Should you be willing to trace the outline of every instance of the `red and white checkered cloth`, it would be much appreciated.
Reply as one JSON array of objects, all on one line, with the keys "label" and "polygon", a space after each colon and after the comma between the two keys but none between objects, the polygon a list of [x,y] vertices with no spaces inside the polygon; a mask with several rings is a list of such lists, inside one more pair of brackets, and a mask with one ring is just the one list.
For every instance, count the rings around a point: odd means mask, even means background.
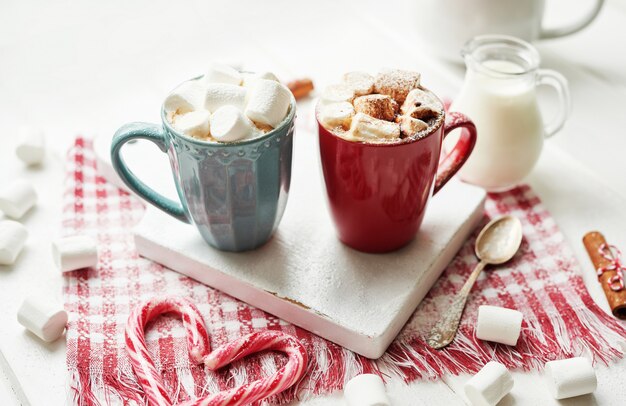
[{"label": "red and white checkered cloth", "polygon": [[[139,200],[108,183],[96,173],[95,157],[89,140],[79,136],[68,155],[68,174],[65,186],[63,221],[63,235],[88,234],[98,239],[100,256],[97,268],[76,271],[66,276],[65,299],[70,318],[67,333],[67,359],[73,403],[82,405],[132,403],[146,404],[142,390],[137,384],[124,346],[124,327],[131,309],[145,299],[159,295],[176,295],[193,300],[204,316],[213,348],[250,332],[265,329],[280,330],[300,338],[309,354],[308,376],[295,388],[272,399],[269,403],[282,403],[341,388],[346,380],[361,372],[383,371],[410,380],[422,377],[433,378],[444,374],[476,371],[493,358],[512,368],[528,369],[540,366],[547,360],[585,353],[600,361],[607,362],[623,355],[617,344],[626,334],[620,323],[599,309],[589,296],[579,275],[577,264],[556,224],[530,189],[524,186],[510,192],[488,196],[485,220],[507,212],[522,219],[525,237],[520,251],[513,261],[493,272],[484,272],[472,292],[459,332],[453,344],[441,351],[431,350],[422,340],[463,283],[476,262],[473,252],[474,237],[468,241],[416,311],[413,317],[383,357],[375,361],[366,359],[266,313],[139,256],[134,247],[131,228],[142,216],[145,207]],[[254,356],[215,373],[190,364],[182,324],[174,318],[163,317],[149,328],[146,337],[150,351],[173,398],[182,401],[254,380],[279,368],[285,360],[274,354]],[[518,309],[524,314],[524,330],[516,348],[483,342],[473,336],[477,307],[483,303]]]}]

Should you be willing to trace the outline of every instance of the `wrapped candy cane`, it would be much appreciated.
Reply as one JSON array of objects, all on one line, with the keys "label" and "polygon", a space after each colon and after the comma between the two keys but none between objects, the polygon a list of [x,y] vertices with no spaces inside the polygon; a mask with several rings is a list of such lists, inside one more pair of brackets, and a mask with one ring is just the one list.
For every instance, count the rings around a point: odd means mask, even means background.
[{"label": "wrapped candy cane", "polygon": [[246,405],[283,391],[295,384],[304,373],[307,363],[307,355],[303,346],[292,336],[277,331],[265,331],[250,334],[218,348],[211,352],[207,332],[202,317],[194,304],[186,300],[178,298],[154,298],[134,309],[129,318],[126,328],[126,343],[132,366],[146,394],[149,405],[171,406],[172,402],[164,387],[160,376],[148,351],[144,336],[144,329],[149,321],[164,313],[174,313],[181,316],[187,335],[188,349],[193,362],[204,363],[208,369],[215,370],[253,353],[265,350],[273,350],[287,353],[288,361],[284,367],[272,375],[240,387],[209,395],[203,398],[185,402],[180,405],[189,406]]}]

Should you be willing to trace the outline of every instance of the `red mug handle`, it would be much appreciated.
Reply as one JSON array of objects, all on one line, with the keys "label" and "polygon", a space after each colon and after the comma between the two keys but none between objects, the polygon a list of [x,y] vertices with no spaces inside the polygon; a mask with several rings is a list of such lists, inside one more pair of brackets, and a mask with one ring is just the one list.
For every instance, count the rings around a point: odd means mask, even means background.
[{"label": "red mug handle", "polygon": [[477,137],[477,133],[475,125],[468,117],[461,113],[455,112],[447,112],[443,138],[445,138],[452,131],[458,128],[463,128],[467,131],[462,131],[458,141],[454,147],[444,158],[440,163],[438,169],[433,194],[436,194],[464,164],[470,155],[475,145]]}]

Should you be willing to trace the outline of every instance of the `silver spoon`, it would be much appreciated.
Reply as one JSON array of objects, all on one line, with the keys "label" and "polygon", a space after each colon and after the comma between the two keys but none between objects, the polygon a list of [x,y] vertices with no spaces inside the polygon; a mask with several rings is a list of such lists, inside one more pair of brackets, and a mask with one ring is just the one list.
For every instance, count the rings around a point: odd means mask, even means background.
[{"label": "silver spoon", "polygon": [[498,265],[509,261],[518,250],[522,239],[522,229],[521,222],[515,217],[508,215],[494,219],[488,223],[481,231],[477,238],[475,245],[475,253],[480,260],[464,285],[442,317],[431,331],[427,341],[430,346],[436,349],[440,349],[451,343],[455,337],[468,296],[477,278],[486,265]]}]

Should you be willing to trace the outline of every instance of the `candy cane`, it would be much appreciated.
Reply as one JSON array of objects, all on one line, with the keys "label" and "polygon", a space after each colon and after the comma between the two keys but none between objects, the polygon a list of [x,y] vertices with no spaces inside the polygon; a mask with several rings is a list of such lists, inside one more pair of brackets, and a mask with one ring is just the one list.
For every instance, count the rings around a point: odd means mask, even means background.
[{"label": "candy cane", "polygon": [[307,355],[305,349],[295,338],[282,332],[268,331],[253,333],[225,345],[211,352],[207,334],[202,317],[194,304],[182,299],[172,298],[156,298],[148,301],[134,310],[129,317],[126,329],[126,342],[132,365],[145,392],[150,405],[171,406],[172,403],[163,386],[161,378],[154,365],[145,343],[144,330],[147,323],[162,313],[171,312],[181,315],[187,334],[187,345],[193,361],[199,363],[204,363],[207,369],[215,370],[253,353],[265,350],[273,350],[287,353],[288,361],[285,366],[270,376],[242,386],[183,403],[182,406],[234,406],[252,403],[283,391],[295,384],[304,373],[307,363]]},{"label": "candy cane", "polygon": [[303,346],[291,336],[281,332],[273,331],[264,331],[250,334],[225,345],[213,351],[205,358],[204,363],[208,369],[215,370],[253,353],[265,350],[273,350],[283,352],[288,355],[288,361],[285,366],[270,376],[239,387],[208,396],[204,399],[183,403],[184,406],[233,406],[246,405],[284,391],[296,383],[304,373],[307,362],[307,355]]},{"label": "candy cane", "polygon": [[195,305],[185,300],[177,298],[152,298],[140,306],[136,307],[130,314],[125,331],[126,344],[132,367],[138,379],[138,383],[143,387],[147,397],[149,405],[166,406],[171,406],[172,402],[162,383],[161,377],[155,366],[147,347],[144,335],[145,326],[153,319],[164,313],[174,313],[182,317],[183,324],[187,334],[187,344],[189,352],[194,362],[201,363],[210,350],[210,345],[202,317]]}]

